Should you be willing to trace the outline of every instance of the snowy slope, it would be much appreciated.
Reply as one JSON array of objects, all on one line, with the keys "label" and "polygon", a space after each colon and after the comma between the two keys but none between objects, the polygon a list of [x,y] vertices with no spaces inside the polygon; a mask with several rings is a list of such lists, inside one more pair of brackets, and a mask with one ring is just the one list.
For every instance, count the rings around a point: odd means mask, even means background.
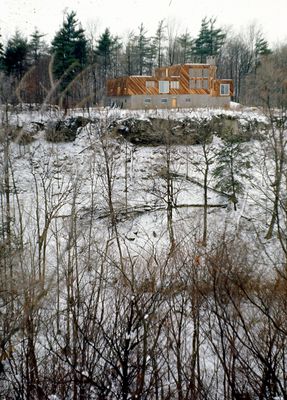
[{"label": "snowy slope", "polygon": [[[80,217],[81,224],[88,226],[91,220],[96,237],[100,240],[110,235],[111,224],[108,200],[108,181],[103,146],[106,146],[112,190],[112,199],[117,219],[120,236],[134,252],[147,246],[149,251],[154,246],[168,246],[166,211],[167,203],[166,183],[161,174],[166,165],[166,146],[137,146],[116,138],[99,138],[99,126],[109,120],[121,120],[130,115],[142,119],[156,115],[162,118],[171,118],[180,120],[187,117],[197,120],[204,119],[223,114],[240,120],[242,124],[252,121],[266,123],[266,117],[257,110],[244,110],[201,110],[128,112],[124,110],[112,110],[92,111],[83,114],[82,110],[75,110],[70,114],[87,116],[92,121],[85,128],[81,128],[75,141],[70,143],[48,143],[42,130],[35,135],[36,140],[30,144],[23,146],[11,143],[12,163],[19,200],[28,214],[32,216],[35,198],[35,182],[49,186],[49,195],[53,205],[63,196],[57,215],[69,215],[75,195],[77,212]],[[252,179],[246,180],[244,193],[239,199],[239,208],[237,212],[233,211],[228,197],[213,190],[215,183],[210,173],[208,180],[208,202],[211,206],[208,212],[208,228],[210,240],[223,234],[226,229],[234,232],[240,228],[244,234],[251,235],[251,242],[258,233],[263,238],[269,216],[261,210],[267,207],[266,200],[262,202],[258,188],[262,189],[259,182],[262,178],[259,171],[262,143],[254,140],[246,144],[253,164]],[[174,200],[173,220],[176,239],[180,241],[189,240],[190,235],[200,240],[202,230],[203,198],[203,177],[199,167],[203,160],[202,145],[195,146],[173,146],[169,149],[171,160],[170,172],[174,174],[173,180]],[[46,123],[61,116],[55,111],[51,113],[27,112],[20,112],[16,115],[12,114],[9,121],[29,131],[37,123]],[[213,141],[209,146],[209,152],[214,153],[222,141],[214,135]],[[78,193],[72,194],[76,184]],[[93,190],[93,205],[90,197]]]}]

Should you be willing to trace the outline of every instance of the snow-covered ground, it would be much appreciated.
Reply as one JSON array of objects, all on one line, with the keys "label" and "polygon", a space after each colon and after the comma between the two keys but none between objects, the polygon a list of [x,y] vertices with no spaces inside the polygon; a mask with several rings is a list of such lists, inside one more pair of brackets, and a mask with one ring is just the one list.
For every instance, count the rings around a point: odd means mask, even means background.
[{"label": "snow-covered ground", "polygon": [[[113,206],[118,217],[118,226],[121,238],[130,240],[129,247],[142,246],[148,242],[159,243],[159,238],[164,239],[167,231],[166,214],[167,190],[164,176],[160,173],[166,168],[167,158],[167,150],[165,146],[135,146],[125,141],[111,138],[99,139],[99,123],[91,122],[84,128],[80,128],[76,140],[68,143],[47,143],[43,130],[37,133],[35,141],[28,145],[11,144],[11,163],[14,174],[18,196],[26,211],[28,207],[34,208],[35,204],[32,200],[35,196],[35,180],[49,186],[51,200],[56,204],[56,199],[62,196],[67,189],[72,190],[73,185],[77,185],[76,203],[82,224],[90,220],[91,212],[93,216],[93,228],[100,224],[108,228],[110,223],[107,179],[111,179]],[[263,178],[260,174],[264,155],[262,143],[254,140],[243,145],[249,151],[252,170],[248,172],[253,179],[244,179],[244,193],[239,196],[238,209],[235,213],[228,198],[214,190],[215,183],[211,173],[213,164],[208,177],[208,202],[211,206],[208,212],[208,229],[210,238],[222,235],[225,229],[240,230],[252,236],[256,233],[262,241],[269,221],[268,208],[268,199],[262,200],[264,189],[261,185]],[[204,159],[202,145],[194,146],[173,146],[169,149],[171,161],[169,169],[173,176],[174,205],[173,218],[175,233],[182,240],[193,232],[196,225],[196,236],[200,237],[202,228],[203,180]],[[209,118],[215,115],[227,115],[238,119],[243,123],[253,120],[266,123],[266,117],[257,110],[209,110],[157,111],[131,112],[116,110],[89,111],[89,115],[79,110],[72,110],[69,116],[82,115],[95,121],[120,120],[132,115],[137,118],[145,118],[156,115],[165,118],[181,119],[188,117],[192,119]],[[54,113],[22,112],[10,116],[11,124],[16,124],[26,130],[32,129],[32,122],[46,123],[52,119],[60,118],[56,110]],[[212,143],[208,145],[209,154],[214,154],[222,142],[218,137],[214,136]],[[72,194],[64,203],[57,214],[65,214],[73,202]],[[91,206],[91,191],[95,192]],[[111,176],[107,177],[107,165]],[[105,167],[105,155],[108,163]],[[104,154],[103,147],[107,150]]]},{"label": "snow-covered ground", "polygon": [[[52,371],[60,378],[63,370],[76,372],[90,389],[88,398],[115,399],[121,377],[116,371],[122,368],[122,361],[110,361],[106,364],[113,341],[119,340],[119,353],[124,345],[145,343],[141,335],[147,335],[146,382],[153,374],[155,353],[162,364],[163,390],[174,390],[179,356],[188,377],[192,357],[196,357],[191,337],[196,333],[193,303],[199,301],[194,295],[199,281],[207,286],[203,259],[211,253],[213,258],[221,243],[225,243],[241,269],[244,285],[249,276],[244,263],[256,264],[256,273],[264,277],[271,276],[285,258],[275,225],[273,239],[265,239],[271,216],[273,196],[274,158],[268,141],[251,140],[241,145],[251,164],[246,177],[240,177],[244,186],[235,211],[229,195],[216,189],[212,172],[216,166],[215,155],[223,141],[217,136],[203,148],[202,144],[190,146],[178,145],[139,146],[126,142],[123,137],[107,134],[108,120],[122,120],[131,116],[142,119],[153,116],[181,120],[187,117],[197,120],[223,115],[239,119],[242,125],[251,121],[266,124],[268,119],[257,109],[236,109],[230,110],[137,111],[133,113],[121,110],[72,110],[68,116],[84,116],[91,120],[84,128],[79,128],[76,139],[72,142],[54,143],[46,141],[44,130],[35,131],[35,123],[41,124],[64,117],[58,112],[20,112],[9,115],[10,124],[32,132],[35,140],[24,146],[11,141],[7,151],[2,144],[0,155],[4,175],[8,150],[9,155],[10,207],[13,235],[23,238],[24,250],[17,272],[24,294],[13,313],[22,312],[31,291],[37,300],[34,319],[38,318],[35,345],[40,371]],[[206,398],[215,399],[223,398],[224,371],[218,348],[224,345],[219,332],[221,317],[208,294],[200,286],[199,297],[204,299],[195,306],[200,323],[200,361],[198,365],[210,391]],[[254,365],[254,376],[260,372],[261,365],[252,352],[248,340],[259,332],[264,336],[265,332],[257,315],[259,308],[244,304],[243,310],[250,308],[246,318],[251,333],[244,337],[246,327],[239,319],[235,322],[239,327],[234,342],[243,359],[250,357],[250,365]],[[204,214],[204,171],[206,167],[206,154],[210,161],[207,179],[207,247],[203,244]],[[14,338],[15,362],[19,362],[29,333],[25,330]],[[98,397],[96,380],[108,373],[112,376],[106,397]],[[47,392],[51,399],[71,398],[49,381]],[[69,334],[77,343],[76,362],[71,361],[70,353],[65,353]],[[9,371],[7,388],[17,387],[18,375],[6,361],[5,367]],[[230,325],[226,324],[227,340],[230,360],[235,353],[229,341]],[[221,312],[227,314],[234,303],[225,305],[224,299]],[[249,381],[239,367],[238,374],[243,383]],[[131,353],[129,372],[138,355]],[[6,193],[2,192],[1,208],[5,210]],[[182,342],[181,354],[176,354],[175,344]],[[73,325],[76,311],[78,325]],[[87,359],[79,360],[83,353]],[[58,364],[50,357],[55,355]],[[182,323],[178,315],[184,315]],[[217,268],[226,268],[220,264]]]}]

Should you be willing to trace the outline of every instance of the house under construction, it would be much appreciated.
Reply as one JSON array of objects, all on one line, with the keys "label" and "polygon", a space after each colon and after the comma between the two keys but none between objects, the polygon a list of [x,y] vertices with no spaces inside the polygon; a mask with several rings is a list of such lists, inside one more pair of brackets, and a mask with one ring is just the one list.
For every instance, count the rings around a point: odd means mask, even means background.
[{"label": "house under construction", "polygon": [[107,105],[112,106],[118,106],[125,109],[150,109],[181,108],[206,107],[224,107],[228,109],[233,91],[233,82],[229,79],[216,79],[216,66],[213,58],[209,58],[206,64],[191,64],[175,65],[167,67],[156,68],[153,76],[128,76],[107,80]]}]

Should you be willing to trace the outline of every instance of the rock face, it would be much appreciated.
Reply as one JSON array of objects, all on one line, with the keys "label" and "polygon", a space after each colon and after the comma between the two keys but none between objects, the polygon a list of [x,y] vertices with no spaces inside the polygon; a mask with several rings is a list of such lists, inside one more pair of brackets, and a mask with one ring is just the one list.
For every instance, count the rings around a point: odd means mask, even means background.
[{"label": "rock face", "polygon": [[205,133],[209,135],[212,133],[211,128],[211,124],[206,120],[202,120],[199,122],[186,118],[182,120],[176,120],[152,117],[145,119],[137,119],[132,117],[121,121],[114,129],[128,140],[135,144],[147,145],[170,144],[196,144],[200,142],[198,134],[199,130],[204,127]]},{"label": "rock face", "polygon": [[[236,141],[247,141],[251,139],[259,139],[264,138],[266,129],[268,129],[268,122],[257,116],[243,118],[241,114],[235,115],[231,115],[226,113],[212,114],[208,114],[203,112],[189,115],[174,115],[176,118],[167,118],[159,115],[153,116],[130,115],[127,117],[123,118],[118,115],[112,115],[108,118],[100,118],[98,115],[91,119],[80,116],[75,116],[67,118],[50,118],[45,122],[32,121],[22,126],[15,125],[11,125],[10,138],[19,144],[28,144],[37,138],[39,132],[44,131],[46,140],[52,142],[70,142],[75,140],[82,128],[91,123],[93,134],[101,136],[103,133],[111,134],[127,140],[135,144],[149,146],[164,144],[193,145],[211,141],[214,134],[223,139],[227,137],[231,137]],[[0,131],[0,142],[2,140]]]},{"label": "rock face", "polygon": [[211,139],[213,134],[215,134],[222,138],[231,135],[238,141],[244,141],[259,137],[259,131],[261,132],[264,127],[260,126],[256,122],[245,121],[241,121],[237,118],[224,115],[217,115],[210,118],[203,118],[197,119],[186,117],[182,119],[178,120],[150,117],[142,119],[131,117],[116,122],[113,128],[113,132],[120,134],[132,143],[142,145],[175,144],[180,144],[191,145],[198,144],[204,139]]},{"label": "rock face", "polygon": [[79,116],[73,117],[63,120],[49,121],[46,128],[46,140],[52,142],[57,142],[74,141],[76,138],[78,129],[83,127],[87,125],[90,121],[89,119]]}]

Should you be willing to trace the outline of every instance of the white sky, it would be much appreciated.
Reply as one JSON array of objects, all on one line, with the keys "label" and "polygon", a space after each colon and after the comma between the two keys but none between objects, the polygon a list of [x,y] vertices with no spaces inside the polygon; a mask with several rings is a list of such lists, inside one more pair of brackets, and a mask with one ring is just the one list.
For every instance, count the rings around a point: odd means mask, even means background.
[{"label": "white sky", "polygon": [[76,11],[78,19],[88,31],[92,29],[97,36],[108,26],[112,33],[125,37],[131,29],[136,32],[142,21],[150,36],[154,34],[158,23],[161,19],[174,20],[176,28],[180,32],[189,31],[194,36],[198,33],[202,17],[217,17],[217,26],[233,26],[234,30],[239,32],[254,21],[261,28],[266,38],[272,44],[287,42],[287,0],[188,0],[46,0],[0,0],[0,32],[4,40],[13,35],[17,27],[26,37],[30,35],[36,26],[42,32],[47,34],[46,40],[49,42],[62,24],[64,11]]}]

